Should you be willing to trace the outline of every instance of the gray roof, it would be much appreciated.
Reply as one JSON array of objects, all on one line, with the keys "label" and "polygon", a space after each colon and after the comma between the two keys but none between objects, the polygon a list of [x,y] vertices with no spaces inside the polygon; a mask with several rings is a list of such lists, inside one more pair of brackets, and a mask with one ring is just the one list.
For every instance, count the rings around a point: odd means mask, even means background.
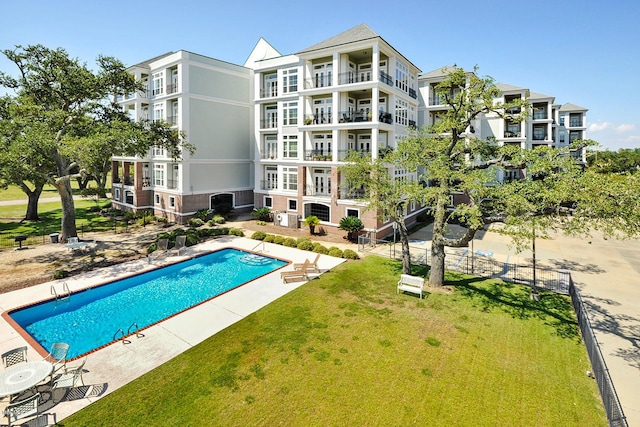
[{"label": "gray roof", "polygon": [[526,91],[527,89],[522,87],[501,83],[497,83],[495,86],[500,90],[503,92],[518,91]]},{"label": "gray roof", "polygon": [[379,38],[381,37],[364,23],[359,25],[321,42],[313,45],[296,53],[299,54],[313,51],[328,48],[375,38]]},{"label": "gray roof", "polygon": [[[453,72],[455,68],[454,69],[455,65],[451,66],[448,65],[437,69],[420,75],[419,78],[435,78],[444,77]],[[465,73],[473,73],[473,71],[463,69]]]},{"label": "gray roof", "polygon": [[560,111],[588,111],[588,109],[574,104],[568,103],[561,105],[559,112]]},{"label": "gray roof", "polygon": [[547,95],[534,92],[530,92],[530,94],[528,98],[531,100],[540,99],[555,99],[554,97]]},{"label": "gray roof", "polygon": [[134,65],[133,65],[128,68],[150,68],[149,64],[153,62],[175,53],[175,52],[171,51],[166,53],[165,53],[152,58]]}]

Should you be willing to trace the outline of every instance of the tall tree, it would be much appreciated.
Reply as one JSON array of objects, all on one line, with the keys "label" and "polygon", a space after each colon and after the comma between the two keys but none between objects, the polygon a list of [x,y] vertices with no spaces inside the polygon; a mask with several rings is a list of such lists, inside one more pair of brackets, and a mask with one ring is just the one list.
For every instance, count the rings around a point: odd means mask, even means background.
[{"label": "tall tree", "polygon": [[[122,133],[118,144],[113,146],[111,155],[121,152],[144,155],[151,146],[156,145],[164,147],[176,157],[180,156],[184,136],[163,123],[132,123],[113,100],[116,96],[130,93],[140,88],[121,62],[112,57],[99,56],[97,60],[97,71],[93,71],[77,59],[71,58],[63,48],[49,49],[41,45],[23,47],[18,45],[14,50],[4,50],[3,54],[18,68],[18,77],[0,71],[0,85],[14,92],[11,100],[29,115],[23,117],[23,126],[36,128],[35,123],[39,123],[37,137],[25,137],[25,141],[30,147],[51,161],[54,167],[50,169],[43,167],[38,176],[55,187],[60,195],[62,207],[61,231],[63,240],[76,235],[75,210],[70,181],[86,173],[85,167],[91,165],[83,151],[77,149],[78,140],[95,142],[96,146],[105,139],[95,137],[98,132],[112,132],[117,128],[111,126],[117,122],[125,125],[126,131]],[[14,124],[19,123],[15,115],[2,118]]]}]

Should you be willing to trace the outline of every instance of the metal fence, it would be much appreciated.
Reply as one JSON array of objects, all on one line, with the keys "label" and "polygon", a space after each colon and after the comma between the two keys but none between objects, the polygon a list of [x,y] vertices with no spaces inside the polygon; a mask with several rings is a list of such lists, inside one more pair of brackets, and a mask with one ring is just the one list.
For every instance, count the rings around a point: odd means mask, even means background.
[{"label": "metal fence", "polygon": [[[574,285],[569,271],[539,267],[535,269],[536,275],[535,283],[537,287],[570,296],[588,355],[592,366],[592,374],[597,382],[610,426],[615,427],[629,427],[626,420],[607,367],[588,317],[586,309],[578,290]],[[466,248],[447,248],[445,260],[445,269],[488,278],[499,278],[507,282],[515,283],[532,286],[534,282],[533,277],[533,267],[529,265],[520,265],[507,261],[500,261],[481,251],[474,253]],[[364,235],[358,237],[358,251],[373,253],[395,259],[402,259],[402,250],[399,242],[374,239]],[[423,245],[410,245],[411,260],[413,264],[430,265],[430,247]]]},{"label": "metal fence", "polygon": [[591,374],[596,380],[605,409],[610,427],[629,427],[625,417],[607,367],[589,319],[588,314],[579,292],[575,286],[571,278],[569,278],[569,292],[581,332],[584,344],[585,344],[592,368]]},{"label": "metal fence", "polygon": [[[53,236],[59,232],[59,227],[41,227],[30,233],[0,233],[0,248],[16,248],[40,245],[50,243],[54,243],[57,238]],[[103,232],[109,229],[115,233],[122,232],[127,232],[132,223],[131,219],[129,221],[113,219],[108,226],[103,223],[96,227],[92,227],[87,224],[77,226],[78,237],[82,239],[85,234],[98,231]]]}]

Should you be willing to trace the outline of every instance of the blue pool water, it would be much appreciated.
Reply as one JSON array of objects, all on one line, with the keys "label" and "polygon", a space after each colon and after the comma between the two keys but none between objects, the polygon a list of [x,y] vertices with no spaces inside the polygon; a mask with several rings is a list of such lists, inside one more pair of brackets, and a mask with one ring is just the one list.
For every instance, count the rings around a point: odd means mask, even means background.
[{"label": "blue pool water", "polygon": [[11,312],[10,316],[47,351],[53,342],[64,342],[70,345],[68,358],[77,357],[112,342],[115,334],[121,327],[126,334],[133,322],[142,329],[257,278],[285,265],[285,261],[233,249],[224,249],[213,253],[72,294],[68,300],[52,300]]}]

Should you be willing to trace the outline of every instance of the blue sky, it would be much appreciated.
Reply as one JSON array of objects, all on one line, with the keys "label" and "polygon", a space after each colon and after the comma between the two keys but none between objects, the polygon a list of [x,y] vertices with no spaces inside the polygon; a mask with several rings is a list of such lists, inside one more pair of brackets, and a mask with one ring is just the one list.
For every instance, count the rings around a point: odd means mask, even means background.
[{"label": "blue sky", "polygon": [[[526,87],[535,92],[555,96],[556,103],[572,103],[588,108],[588,137],[597,141],[606,149],[640,148],[640,111],[632,107],[640,101],[640,53],[640,2],[632,0],[499,1],[495,0],[407,1],[350,0],[296,1],[164,1],[4,0],[0,22],[0,49],[10,49],[16,45],[41,44],[52,48],[63,47],[72,55],[91,65],[99,54],[114,56],[130,65],[166,52],[182,49],[241,65],[262,36],[283,54],[293,53],[364,22],[424,72],[453,64],[467,68],[479,65],[479,74],[491,76],[498,82]],[[0,60],[0,70],[15,74],[15,68],[2,56]]]}]

